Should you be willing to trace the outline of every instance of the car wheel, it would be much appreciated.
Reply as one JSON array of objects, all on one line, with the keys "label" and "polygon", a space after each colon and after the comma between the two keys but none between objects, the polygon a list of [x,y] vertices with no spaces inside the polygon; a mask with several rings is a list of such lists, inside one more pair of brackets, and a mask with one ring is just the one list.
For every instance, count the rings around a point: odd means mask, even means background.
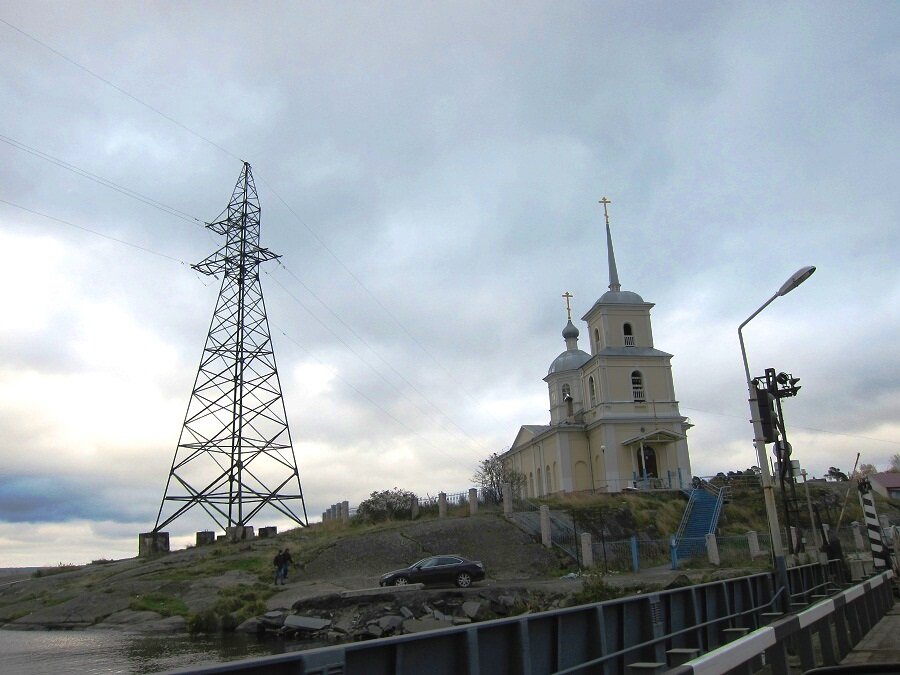
[{"label": "car wheel", "polygon": [[409,582],[408,578],[404,576],[399,576],[394,580],[393,585],[396,586],[404,586],[408,584]]},{"label": "car wheel", "polygon": [[466,588],[470,586],[472,582],[472,579],[470,574],[466,572],[460,572],[456,578],[456,585],[461,588]]}]

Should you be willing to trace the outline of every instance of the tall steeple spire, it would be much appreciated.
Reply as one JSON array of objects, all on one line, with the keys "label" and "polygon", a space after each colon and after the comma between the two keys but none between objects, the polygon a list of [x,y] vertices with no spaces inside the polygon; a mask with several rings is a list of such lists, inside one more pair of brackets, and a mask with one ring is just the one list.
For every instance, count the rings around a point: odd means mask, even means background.
[{"label": "tall steeple spire", "polygon": [[618,277],[611,234],[609,218],[607,207],[612,203],[607,197],[603,197],[599,203],[603,204],[606,228],[609,274],[610,279],[609,290],[615,292],[619,292],[621,288]]}]

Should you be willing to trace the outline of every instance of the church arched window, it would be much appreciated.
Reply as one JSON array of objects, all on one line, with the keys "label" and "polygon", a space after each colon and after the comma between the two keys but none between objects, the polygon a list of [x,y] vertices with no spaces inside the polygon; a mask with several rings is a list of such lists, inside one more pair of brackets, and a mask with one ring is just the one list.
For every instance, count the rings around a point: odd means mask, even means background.
[{"label": "church arched window", "polygon": [[561,387],[561,394],[564,401],[567,397],[571,397],[571,389],[569,383],[564,383]]},{"label": "church arched window", "polygon": [[592,375],[589,379],[589,394],[591,406],[593,407],[597,405],[596,389],[594,379]]},{"label": "church arched window", "polygon": [[630,323],[624,323],[623,329],[624,345],[634,347],[635,343],[632,327]]},{"label": "church arched window", "polygon": [[600,338],[599,329],[595,328],[593,333],[594,337],[595,351],[599,351],[600,347]]},{"label": "church arched window", "polygon": [[637,402],[641,402],[645,401],[645,394],[642,373],[641,375],[640,371],[634,370],[631,375],[632,388],[633,396],[633,400]]}]

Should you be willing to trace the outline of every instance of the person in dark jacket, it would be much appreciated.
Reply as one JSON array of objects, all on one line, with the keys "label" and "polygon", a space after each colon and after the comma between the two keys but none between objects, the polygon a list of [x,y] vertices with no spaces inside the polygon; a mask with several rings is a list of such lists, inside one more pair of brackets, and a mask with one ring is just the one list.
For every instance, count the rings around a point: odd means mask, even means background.
[{"label": "person in dark jacket", "polygon": [[285,584],[288,575],[289,567],[293,562],[293,560],[288,548],[285,548],[282,553],[280,573],[282,584]]},{"label": "person in dark jacket", "polygon": [[280,550],[275,556],[273,560],[273,564],[275,568],[275,578],[274,582],[277,586],[280,581],[283,585],[284,581],[282,575],[285,552],[284,550]]}]

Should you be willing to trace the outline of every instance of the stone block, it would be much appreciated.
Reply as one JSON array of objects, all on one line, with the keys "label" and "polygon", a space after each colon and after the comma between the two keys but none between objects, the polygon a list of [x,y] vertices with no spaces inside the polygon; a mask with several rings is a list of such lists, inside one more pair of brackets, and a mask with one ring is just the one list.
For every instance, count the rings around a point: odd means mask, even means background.
[{"label": "stone block", "polygon": [[382,630],[389,633],[395,631],[402,626],[403,621],[403,617],[398,615],[389,615],[381,617],[378,621],[378,624]]},{"label": "stone block", "polygon": [[258,533],[258,538],[269,538],[273,537],[277,535],[277,526],[266,526],[259,528]]},{"label": "stone block", "polygon": [[231,542],[235,542],[243,540],[254,539],[254,528],[251,526],[233,526],[226,528],[226,539]]},{"label": "stone block", "polygon": [[212,531],[197,531],[196,534],[196,546],[200,546],[207,545],[215,543],[216,539],[216,533]]},{"label": "stone block", "polygon": [[170,552],[169,532],[148,532],[139,534],[139,557],[146,557]]}]

